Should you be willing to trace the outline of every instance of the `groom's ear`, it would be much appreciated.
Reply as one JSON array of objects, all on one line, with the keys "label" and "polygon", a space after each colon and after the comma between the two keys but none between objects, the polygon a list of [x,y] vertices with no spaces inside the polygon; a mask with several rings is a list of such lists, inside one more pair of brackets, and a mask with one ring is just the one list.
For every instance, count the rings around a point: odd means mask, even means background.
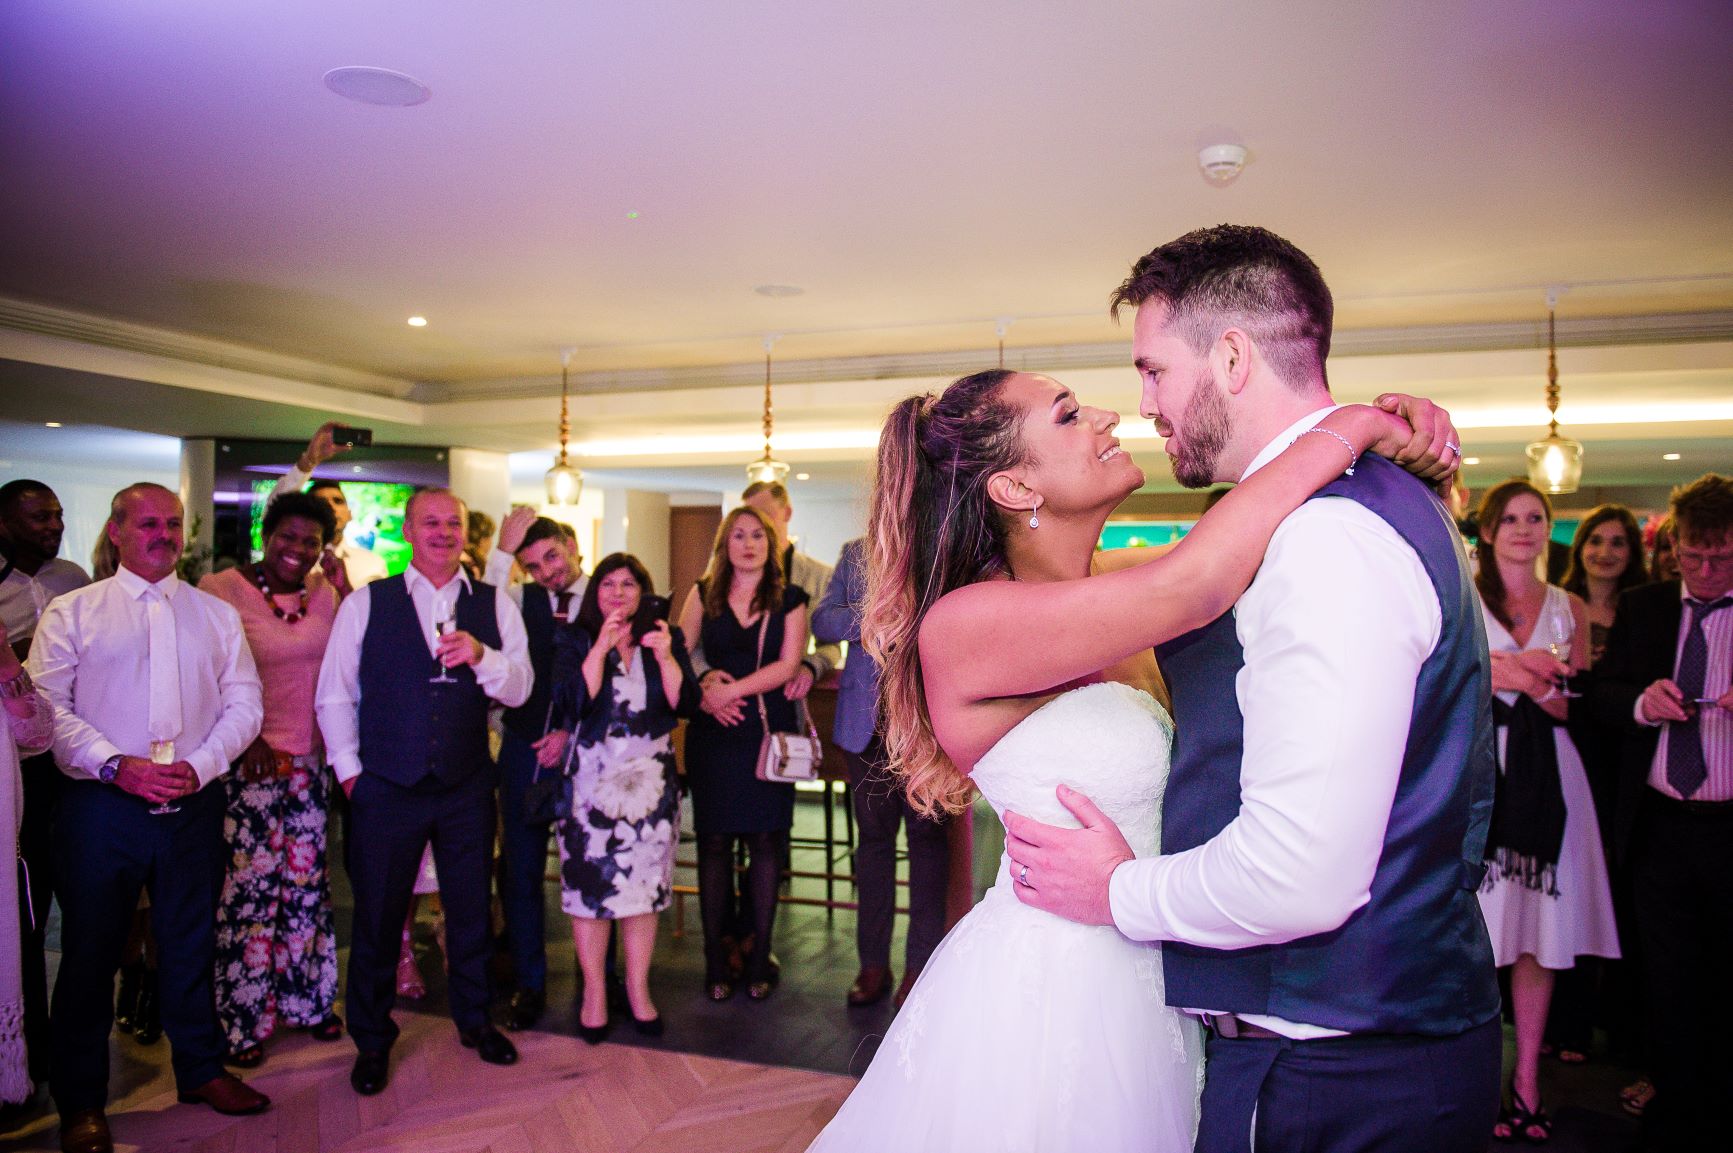
[{"label": "groom's ear", "polygon": [[1036,507],[1036,493],[1010,472],[1001,471],[991,475],[987,481],[986,488],[989,499],[1000,508],[1009,512],[1028,512]]},{"label": "groom's ear", "polygon": [[1237,396],[1246,386],[1249,380],[1254,347],[1251,337],[1243,329],[1228,327],[1218,338],[1211,350],[1212,370],[1222,390]]}]

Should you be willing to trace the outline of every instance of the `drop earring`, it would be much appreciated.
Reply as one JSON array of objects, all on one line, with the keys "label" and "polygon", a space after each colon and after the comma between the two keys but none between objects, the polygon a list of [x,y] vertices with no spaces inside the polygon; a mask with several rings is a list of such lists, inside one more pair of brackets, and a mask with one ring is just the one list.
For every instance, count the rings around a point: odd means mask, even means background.
[{"label": "drop earring", "polygon": [[1039,520],[1038,511],[1040,502],[1038,497],[1035,507],[1031,510],[1031,516],[1029,520],[1029,527],[1033,530],[1039,528]]}]

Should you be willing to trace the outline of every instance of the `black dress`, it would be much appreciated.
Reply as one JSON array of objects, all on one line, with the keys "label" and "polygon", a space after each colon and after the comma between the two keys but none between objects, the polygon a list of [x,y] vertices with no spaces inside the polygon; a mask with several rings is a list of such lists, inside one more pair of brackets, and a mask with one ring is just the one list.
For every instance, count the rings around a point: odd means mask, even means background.
[{"label": "black dress", "polygon": [[[701,713],[690,723],[685,746],[686,769],[693,800],[694,825],[699,835],[787,831],[792,826],[794,786],[757,780],[754,772],[764,730],[756,698],[743,699],[744,717],[738,726],[721,726],[708,713]],[[781,657],[787,612],[808,603],[808,593],[794,586],[784,590],[782,610],[769,616],[763,643],[763,662],[759,660],[759,621],[743,627],[730,608],[715,618],[704,617],[701,628],[702,647],[707,664],[740,680]],[[796,724],[796,707],[778,687],[761,696],[773,731],[794,731]]]}]

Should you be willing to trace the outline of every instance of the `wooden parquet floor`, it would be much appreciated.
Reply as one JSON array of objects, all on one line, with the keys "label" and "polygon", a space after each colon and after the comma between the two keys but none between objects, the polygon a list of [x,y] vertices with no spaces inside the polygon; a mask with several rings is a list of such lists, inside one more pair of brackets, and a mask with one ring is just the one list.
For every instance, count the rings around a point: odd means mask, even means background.
[{"label": "wooden parquet floor", "polygon": [[[449,1020],[429,1015],[398,1012],[403,1034],[394,1050],[392,1078],[386,1091],[373,1099],[356,1096],[347,1081],[355,1050],[349,1042],[321,1044],[298,1034],[272,1042],[269,1061],[247,1079],[274,1099],[271,1111],[256,1117],[228,1119],[203,1107],[178,1105],[166,1060],[158,1062],[153,1076],[116,1097],[108,1111],[118,1151],[145,1153],[351,1153],[400,1150],[426,1153],[788,1153],[802,1151],[839,1107],[855,1083],[852,1078],[622,1045],[589,1046],[571,1037],[542,1033],[516,1034],[522,1060],[510,1069],[486,1065],[459,1044]],[[50,1151],[59,1148],[52,1112],[2,1144],[21,1151]]]}]

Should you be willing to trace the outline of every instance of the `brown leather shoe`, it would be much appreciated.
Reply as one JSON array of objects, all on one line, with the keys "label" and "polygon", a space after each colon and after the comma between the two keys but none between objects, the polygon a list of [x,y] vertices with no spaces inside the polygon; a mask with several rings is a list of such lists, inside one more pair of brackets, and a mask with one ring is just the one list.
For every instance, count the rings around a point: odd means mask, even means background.
[{"label": "brown leather shoe", "polygon": [[900,1009],[914,988],[921,972],[917,967],[906,972],[893,997],[893,1007]]},{"label": "brown leather shoe", "polygon": [[858,973],[846,996],[847,1004],[854,1007],[868,1006],[882,1000],[890,990],[894,975],[888,966],[865,966]]},{"label": "brown leather shoe", "polygon": [[179,1102],[191,1104],[205,1103],[220,1114],[236,1116],[258,1114],[269,1108],[271,1099],[249,1087],[234,1075],[225,1073],[189,1092],[181,1092],[178,1096]]},{"label": "brown leather shoe", "polygon": [[61,1116],[60,1148],[64,1153],[113,1153],[113,1141],[104,1111],[97,1108],[78,1111]]}]

